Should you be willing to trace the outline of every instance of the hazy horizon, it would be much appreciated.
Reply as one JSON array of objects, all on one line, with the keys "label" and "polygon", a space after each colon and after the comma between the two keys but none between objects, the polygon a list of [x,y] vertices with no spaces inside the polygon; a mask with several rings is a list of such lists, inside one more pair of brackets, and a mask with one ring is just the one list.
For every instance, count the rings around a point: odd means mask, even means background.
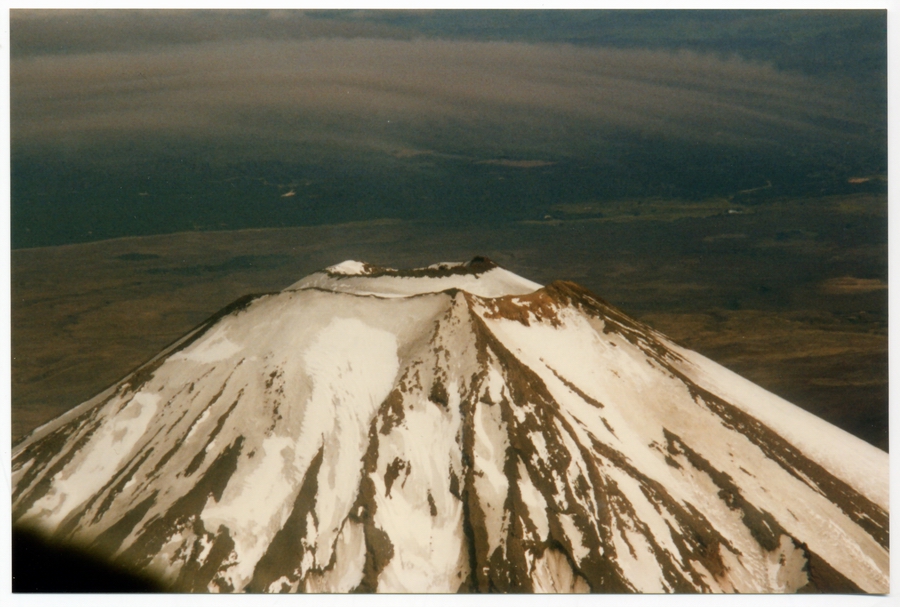
[{"label": "hazy horizon", "polygon": [[179,231],[315,225],[361,219],[425,219],[463,224],[541,219],[556,205],[652,197],[669,199],[758,198],[887,191],[886,11],[15,11],[11,12],[12,247],[18,248]]}]

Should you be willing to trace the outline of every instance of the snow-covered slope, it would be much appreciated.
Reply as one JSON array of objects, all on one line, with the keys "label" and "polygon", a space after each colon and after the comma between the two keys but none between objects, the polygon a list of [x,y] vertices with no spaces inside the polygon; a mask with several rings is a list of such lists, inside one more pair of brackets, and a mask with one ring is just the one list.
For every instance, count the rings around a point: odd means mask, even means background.
[{"label": "snow-covered slope", "polygon": [[574,283],[556,282],[544,288],[478,258],[466,264],[443,264],[405,272],[349,261],[314,274],[279,293],[244,298],[224,310],[109,390],[38,430],[15,448],[13,458],[13,518],[19,524],[92,547],[123,564],[155,575],[180,591],[436,592],[474,591],[741,592],[843,591],[888,592],[888,455],[640,325]]}]

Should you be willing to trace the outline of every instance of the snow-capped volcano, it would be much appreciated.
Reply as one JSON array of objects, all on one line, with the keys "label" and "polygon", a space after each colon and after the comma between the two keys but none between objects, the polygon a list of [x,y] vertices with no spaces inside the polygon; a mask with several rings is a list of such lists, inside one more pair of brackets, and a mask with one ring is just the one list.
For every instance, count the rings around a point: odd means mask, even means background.
[{"label": "snow-capped volcano", "polygon": [[281,292],[241,298],[111,388],[33,433],[13,450],[13,517],[16,524],[79,543],[181,591],[434,592],[479,591],[594,592],[790,592],[798,590],[883,593],[889,591],[888,454],[792,405],[628,317],[575,283],[555,282],[543,288],[480,258],[401,272],[349,261],[311,275]]}]

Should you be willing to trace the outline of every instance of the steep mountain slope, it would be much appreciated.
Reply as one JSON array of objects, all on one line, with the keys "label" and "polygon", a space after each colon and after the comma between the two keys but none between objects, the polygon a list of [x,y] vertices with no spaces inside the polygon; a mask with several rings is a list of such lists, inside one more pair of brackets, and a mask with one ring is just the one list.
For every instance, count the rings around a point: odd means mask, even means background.
[{"label": "steep mountain slope", "polygon": [[560,281],[543,288],[478,257],[467,264],[443,264],[402,272],[350,261],[309,276],[282,292],[244,298],[215,316],[109,390],[38,430],[13,449],[13,517],[17,524],[82,544],[182,591],[433,592],[477,591],[598,592],[788,592],[797,591],[888,592],[888,455],[763,390],[634,321],[577,285]]}]

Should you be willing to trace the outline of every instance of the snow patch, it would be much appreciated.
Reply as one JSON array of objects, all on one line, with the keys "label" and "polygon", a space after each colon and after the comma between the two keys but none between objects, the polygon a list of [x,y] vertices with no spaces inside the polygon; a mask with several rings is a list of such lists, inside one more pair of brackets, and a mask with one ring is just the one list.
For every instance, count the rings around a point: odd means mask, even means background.
[{"label": "snow patch", "polygon": [[642,592],[662,593],[667,590],[659,564],[649,544],[644,536],[626,527],[620,526],[613,530],[612,534],[616,549],[617,560],[626,578],[637,588]]},{"label": "snow patch", "polygon": [[139,392],[133,396],[128,404],[115,416],[109,418],[92,438],[68,464],[52,478],[52,488],[28,510],[24,518],[42,517],[42,523],[53,529],[72,511],[102,488],[119,469],[122,463],[145,433],[148,425],[156,414],[160,397],[154,393]]},{"label": "snow patch", "polygon": [[[314,571],[306,578],[305,593],[348,593],[359,585],[363,578],[366,554],[364,529],[361,524],[348,520],[341,530],[335,544],[336,559],[333,567],[322,571]],[[327,563],[320,563],[321,568],[325,566]]]},{"label": "snow patch", "polygon": [[290,437],[275,437],[265,440],[257,450],[258,455],[244,464],[226,488],[220,502],[209,499],[201,517],[207,529],[218,529],[221,524],[227,527],[235,544],[234,550],[238,556],[238,563],[229,573],[235,587],[241,587],[251,579],[256,562],[262,557],[269,543],[283,523],[292,494],[292,487],[299,481],[295,476],[294,442]]},{"label": "snow patch", "polygon": [[313,387],[303,423],[318,428],[324,440],[323,464],[319,472],[316,511],[320,526],[316,557],[318,563],[328,563],[334,539],[356,496],[359,479],[361,459],[368,445],[368,432],[372,418],[393,387],[399,367],[396,336],[390,332],[370,326],[355,318],[335,318],[314,336],[312,343],[302,356]]},{"label": "snow patch", "polygon": [[186,360],[208,364],[221,361],[231,357],[243,348],[229,339],[224,328],[220,327],[209,335],[203,337],[187,348],[173,355],[169,360]]},{"label": "snow patch", "polygon": [[589,549],[584,545],[582,532],[577,527],[572,516],[568,514],[563,513],[559,515],[559,520],[566,536],[571,541],[572,555],[576,562],[576,564],[580,564],[589,554]]},{"label": "snow patch", "polygon": [[532,576],[535,593],[590,593],[590,588],[584,578],[574,572],[565,554],[555,548],[546,548],[540,558],[535,560],[533,567]]},{"label": "snow patch", "polygon": [[485,515],[485,525],[488,538],[488,554],[492,554],[503,540],[503,527],[506,522],[504,506],[509,486],[509,482],[503,470],[508,446],[508,435],[501,417],[500,407],[496,405],[487,405],[478,401],[474,416],[474,450],[475,486],[479,503]]},{"label": "snow patch", "polygon": [[535,539],[539,541],[545,541],[549,534],[549,521],[547,515],[547,503],[543,496],[534,485],[523,462],[518,461],[519,475],[519,488],[521,497],[527,509],[530,520],[534,523],[537,528],[537,536]]},{"label": "snow patch", "polygon": [[347,260],[338,264],[328,267],[327,271],[333,274],[348,275],[362,275],[367,274],[367,266],[365,263],[353,260]]}]

